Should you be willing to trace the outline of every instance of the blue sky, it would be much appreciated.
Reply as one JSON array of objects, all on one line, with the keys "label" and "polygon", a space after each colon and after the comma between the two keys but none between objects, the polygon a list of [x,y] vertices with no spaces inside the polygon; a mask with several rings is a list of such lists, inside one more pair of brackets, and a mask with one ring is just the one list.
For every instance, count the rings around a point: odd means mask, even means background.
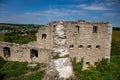
[{"label": "blue sky", "polygon": [[120,27],[120,0],[0,0],[0,23],[12,23],[29,24],[46,24],[49,22],[57,20],[70,20],[68,21],[75,20],[79,20],[94,21],[96,22],[99,21],[109,22],[113,24],[113,26],[115,26]]}]

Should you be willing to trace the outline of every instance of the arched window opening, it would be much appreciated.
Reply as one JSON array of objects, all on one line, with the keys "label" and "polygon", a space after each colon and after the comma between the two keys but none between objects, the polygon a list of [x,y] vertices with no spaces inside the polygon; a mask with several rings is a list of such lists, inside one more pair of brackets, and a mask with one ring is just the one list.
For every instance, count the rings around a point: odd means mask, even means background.
[{"label": "arched window opening", "polygon": [[96,45],[96,48],[100,48],[100,45]]},{"label": "arched window opening", "polygon": [[91,62],[87,62],[85,63],[89,65],[90,63]]},{"label": "arched window opening", "polygon": [[91,48],[93,46],[89,45],[88,44],[87,48]]},{"label": "arched window opening", "polygon": [[75,45],[70,45],[69,48],[73,48],[74,46]]},{"label": "arched window opening", "polygon": [[3,47],[3,51],[4,57],[10,57],[11,55],[10,50],[11,49],[7,47]]},{"label": "arched window opening", "polygon": [[46,39],[47,35],[46,34],[42,34],[42,39]]},{"label": "arched window opening", "polygon": [[82,48],[83,46],[84,45],[79,45],[78,48]]},{"label": "arched window opening", "polygon": [[34,57],[38,57],[38,51],[34,49],[31,49],[30,52],[30,58],[32,59]]}]

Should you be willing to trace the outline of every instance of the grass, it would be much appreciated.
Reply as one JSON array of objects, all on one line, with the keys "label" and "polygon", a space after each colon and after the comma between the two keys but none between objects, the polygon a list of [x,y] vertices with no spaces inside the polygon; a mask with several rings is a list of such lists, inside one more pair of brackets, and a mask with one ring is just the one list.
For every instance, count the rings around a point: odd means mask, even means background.
[{"label": "grass", "polygon": [[7,62],[6,62],[2,68],[0,70],[1,73],[5,74],[4,78],[6,79],[12,77],[16,77],[25,73],[30,69],[27,67],[27,63],[23,62],[15,62],[9,61]]},{"label": "grass", "polygon": [[42,80],[43,77],[45,73],[45,71],[39,71],[41,72],[37,72],[33,74],[27,76],[22,80]]},{"label": "grass", "polygon": [[0,41],[4,41],[4,35],[2,34],[0,34]]},{"label": "grass", "polygon": [[120,56],[111,56],[111,60],[110,61],[111,65],[113,65],[113,69],[112,74],[114,76],[115,80],[119,80],[120,78]]},{"label": "grass", "polygon": [[[0,80],[39,80],[43,77],[44,73],[44,70],[41,70],[43,65],[44,64],[39,64],[35,67],[34,68],[26,66],[29,64],[26,62],[20,62],[14,61],[16,62],[10,61],[4,61],[1,57],[0,59]],[[27,74],[30,73],[31,72],[31,74]]]},{"label": "grass", "polygon": [[113,30],[112,37],[113,40],[120,41],[120,31],[116,30]]}]

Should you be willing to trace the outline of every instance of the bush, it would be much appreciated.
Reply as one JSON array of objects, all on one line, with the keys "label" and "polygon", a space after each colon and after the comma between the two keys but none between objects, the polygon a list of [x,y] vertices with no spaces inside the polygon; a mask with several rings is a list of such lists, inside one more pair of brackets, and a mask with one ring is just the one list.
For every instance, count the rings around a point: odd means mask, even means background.
[{"label": "bush", "polygon": [[[82,64],[81,65],[79,61],[79,64],[74,62],[73,63],[73,68],[78,79],[79,80],[119,80],[120,74],[119,76],[120,72],[119,70],[120,65],[118,65],[120,60],[120,58],[116,59],[118,60],[116,61],[115,57],[114,60],[112,56],[112,60],[110,63],[108,59],[103,59],[100,61],[99,62],[96,66],[89,65],[88,69],[87,70],[83,70],[83,72],[81,68]],[[117,62],[116,64],[114,63]],[[116,66],[117,65],[119,66]]]},{"label": "bush", "polygon": [[84,70],[79,76],[79,80],[101,80],[99,76],[99,71],[91,70]]},{"label": "bush", "polygon": [[80,74],[81,74],[83,65],[83,60],[82,58],[80,62],[76,62],[76,58],[75,57],[72,61],[73,69],[75,73],[75,74],[78,78]]},{"label": "bush", "polygon": [[0,70],[2,68],[6,61],[1,57],[0,58]]}]

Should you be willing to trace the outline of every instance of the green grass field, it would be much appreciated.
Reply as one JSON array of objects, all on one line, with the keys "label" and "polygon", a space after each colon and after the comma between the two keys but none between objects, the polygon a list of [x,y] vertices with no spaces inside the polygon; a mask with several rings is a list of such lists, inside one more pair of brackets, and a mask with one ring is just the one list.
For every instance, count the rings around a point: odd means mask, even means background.
[{"label": "green grass field", "polygon": [[113,30],[112,37],[113,40],[120,41],[120,31],[116,30]]},{"label": "green grass field", "polygon": [[0,41],[4,41],[4,35],[2,34],[0,34]]}]

